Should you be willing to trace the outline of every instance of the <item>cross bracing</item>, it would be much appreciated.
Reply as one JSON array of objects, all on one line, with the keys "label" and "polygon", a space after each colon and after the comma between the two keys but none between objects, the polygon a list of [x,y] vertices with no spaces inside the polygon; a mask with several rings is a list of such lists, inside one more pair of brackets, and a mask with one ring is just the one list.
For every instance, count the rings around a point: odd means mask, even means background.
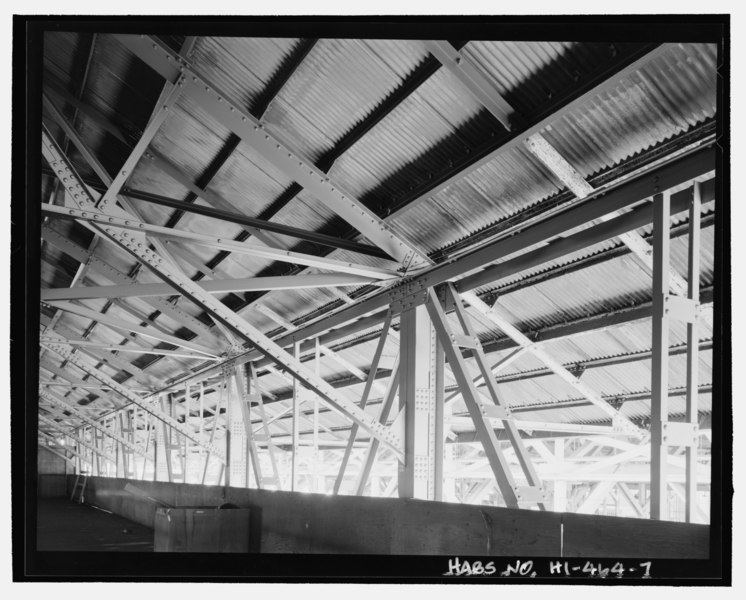
[{"label": "cross bracing", "polygon": [[[234,67],[236,47],[212,37],[186,38],[180,51],[156,37],[99,34],[85,47],[80,34],[51,34],[45,63],[40,392],[40,431],[77,440],[76,459],[105,474],[327,493],[381,494],[585,512],[610,509],[658,518],[680,518],[665,510],[684,501],[686,520],[707,519],[696,491],[709,483],[709,417],[718,394],[712,382],[714,245],[718,185],[714,141],[716,49],[706,44],[621,45],[608,55],[583,44],[512,44],[349,40],[344,55],[328,40],[285,40],[269,48],[263,75],[253,63]],[[532,77],[565,61],[577,63],[577,75],[550,101],[537,95]],[[120,69],[123,60],[141,75],[122,84],[139,102],[129,110],[97,83],[105,70]],[[652,119],[648,106],[671,116],[648,137],[622,125],[617,106],[627,120]],[[664,314],[654,282],[667,278],[671,322],[665,337],[653,333]],[[512,54],[522,59],[523,81],[506,79],[492,64]],[[665,200],[668,247],[662,259],[651,224]],[[79,82],[61,56],[82,51],[88,47],[89,67]],[[567,457],[582,439],[590,445],[580,469]],[[342,80],[347,67],[375,74],[366,82]],[[318,104],[324,86],[334,87],[336,111]],[[653,377],[661,354],[668,356],[667,382]],[[129,450],[129,461],[108,461],[115,443]],[[667,84],[653,89],[644,82],[665,71]],[[264,40],[246,38],[237,47],[263,48]],[[158,435],[169,451],[155,456]]]}]

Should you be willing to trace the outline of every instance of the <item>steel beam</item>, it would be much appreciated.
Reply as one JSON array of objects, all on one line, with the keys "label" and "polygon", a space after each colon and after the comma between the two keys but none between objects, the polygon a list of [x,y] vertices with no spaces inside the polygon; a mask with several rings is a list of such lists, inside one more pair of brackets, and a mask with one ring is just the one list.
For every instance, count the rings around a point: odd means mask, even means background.
[{"label": "steel beam", "polygon": [[[166,261],[143,245],[136,237],[106,225],[95,224],[101,233],[116,243],[144,264],[163,280],[181,291],[191,300],[234,331],[262,354],[279,363],[317,393],[330,405],[349,418],[358,423],[398,454],[401,454],[401,441],[384,426],[370,418],[353,403],[338,395],[335,390],[319,377],[310,372],[298,361],[254,327],[203,290],[179,271],[174,271]],[[81,196],[79,202],[82,209],[92,210],[93,201],[81,185],[77,175],[46,132],[43,132],[43,154],[52,167],[67,186],[69,191]],[[113,205],[109,212],[124,220],[130,216],[123,210]]]},{"label": "steel beam", "polygon": [[64,301],[49,302],[50,306],[84,317],[118,330],[123,330],[132,333],[191,350],[196,353],[204,355],[204,358],[218,358],[211,349],[202,346],[175,336],[169,335],[156,330],[155,328],[148,328],[100,313],[96,311]]},{"label": "steel beam", "polygon": [[424,305],[403,311],[400,320],[400,350],[401,364],[399,400],[400,409],[404,411],[404,420],[405,462],[399,466],[398,494],[402,498],[417,498],[431,500],[435,499],[435,361],[436,341],[435,332]]},{"label": "steel beam", "polygon": [[[558,177],[577,197],[582,199],[593,193],[594,189],[586,180],[582,178],[560,153],[538,134],[528,139],[526,144],[530,151]],[[648,273],[652,275],[653,268],[652,249],[649,243],[643,239],[641,235],[634,231],[629,231],[620,235],[619,238],[622,242],[631,252],[637,263]],[[685,294],[687,287],[687,283],[676,270],[670,267],[670,283],[674,292],[681,295]],[[672,206],[672,215],[678,211]]]},{"label": "steel beam", "polygon": [[[111,266],[92,253],[79,246],[63,236],[46,224],[42,224],[42,237],[62,251],[82,264],[87,265],[94,272],[117,284],[120,289],[128,289],[138,285],[135,278],[127,275]],[[151,297],[146,296],[142,301],[175,320],[194,333],[203,336],[218,348],[222,348],[226,345],[203,323],[190,314],[169,302],[165,298]],[[87,294],[90,287],[80,287],[80,293]],[[76,288],[69,288],[74,297],[68,299],[77,299],[74,295]],[[61,299],[66,299],[63,292]],[[96,235],[95,240],[102,239]],[[46,290],[40,291],[43,295]]]},{"label": "steel beam", "polygon": [[[386,316],[378,342],[372,358],[371,364],[361,397],[360,408],[364,409],[368,402],[373,385],[377,374],[380,361],[390,329],[392,317],[390,310]],[[340,464],[339,472],[335,481],[333,489],[333,494],[338,494],[339,492],[358,432],[359,427],[355,424],[351,429],[347,445]],[[392,377],[394,372],[398,372],[398,356],[397,362],[392,370]],[[296,357],[299,357],[299,344],[296,343]],[[297,432],[294,428],[294,436],[297,436]],[[294,411],[296,406],[294,394]]]},{"label": "steel beam", "polygon": [[605,93],[616,86],[619,81],[630,76],[646,66],[649,63],[665,55],[668,50],[665,45],[659,45],[638,59],[623,68],[612,73],[608,78],[566,104],[560,109],[533,123],[528,127],[520,126],[520,135],[515,135],[490,152],[467,165],[450,176],[439,180],[436,186],[432,186],[387,217],[390,220],[399,218],[406,212],[413,209],[429,199],[435,194],[492,162],[502,154],[522,145],[525,138],[544,129],[553,123],[594,98]]},{"label": "steel beam", "polygon": [[499,327],[512,339],[522,347],[526,347],[530,352],[536,356],[561,378],[587,398],[591,403],[613,419],[615,426],[619,426],[619,431],[644,439],[648,434],[635,425],[625,416],[613,408],[594,391],[577,377],[569,372],[562,364],[551,356],[543,349],[539,347],[514,326],[510,322],[501,312],[500,308],[496,304],[491,307],[478,298],[476,294],[470,292],[461,295],[477,312]]},{"label": "steel beam", "polygon": [[[116,353],[106,351],[92,352],[81,347],[79,351],[97,361],[104,363],[113,368],[124,371],[134,377],[138,383],[152,389],[156,389],[162,386],[163,382],[158,380],[138,367],[120,357]],[[59,335],[67,341],[85,341],[85,338],[75,333],[66,327],[58,325],[54,333]],[[49,319],[42,313],[41,318],[42,325]],[[44,335],[51,335],[51,330],[48,326],[44,331]]]},{"label": "steel beam", "polygon": [[668,497],[667,468],[668,446],[664,440],[664,424],[668,419],[669,369],[668,359],[669,333],[669,318],[665,306],[665,298],[669,294],[670,248],[669,228],[670,224],[670,194],[665,191],[654,196],[654,205],[653,246],[654,250],[652,342],[651,423],[651,446],[650,515],[651,519],[668,520]]},{"label": "steel beam", "polygon": [[[89,348],[128,353],[147,354],[185,358],[194,358],[202,360],[206,360],[210,358],[201,353],[184,351],[162,350],[164,349],[118,345],[108,345],[84,341],[69,341],[67,340],[63,343],[76,347],[85,347]],[[44,336],[40,336],[40,342],[48,342],[46,341],[58,342],[58,340]]]},{"label": "steel beam", "polygon": [[184,87],[184,91],[194,100],[198,102],[215,118],[277,167],[310,192],[374,243],[406,268],[421,263],[417,250],[392,232],[376,215],[341,187],[285,141],[267,131],[262,123],[242,108],[241,103],[236,101],[203,76],[181,56],[173,52],[155,38],[126,35],[115,35],[120,42],[166,79]]},{"label": "steel beam", "polygon": [[389,279],[397,277],[396,271],[352,263],[265,246],[259,246],[192,232],[153,225],[131,218],[65,207],[43,204],[41,212],[61,218],[65,218],[90,223],[100,223],[109,228],[124,229],[168,239],[183,240],[220,250],[256,257],[340,272],[376,279]]},{"label": "steel beam", "polygon": [[[688,257],[688,278],[687,297],[690,302],[699,300],[700,292],[700,264],[701,242],[700,222],[702,195],[702,187],[700,183],[694,184],[689,216]],[[687,322],[687,375],[686,420],[693,426],[698,423],[699,409],[698,387],[699,369],[699,319],[695,318],[692,322]],[[697,490],[697,461],[698,448],[696,443],[686,447],[685,517],[685,522],[693,522],[699,502]]]},{"label": "steel beam", "polygon": [[[252,233],[266,231],[333,248],[348,250],[360,254],[388,259],[388,255],[375,246],[360,243],[329,235],[243,215],[231,210],[227,210],[181,201],[150,193],[127,188],[121,193],[130,198],[190,213],[196,214],[225,222],[238,224],[250,228]],[[197,193],[202,197],[211,197],[211,203],[218,203],[213,199],[215,195],[207,192],[199,187],[190,185],[190,191]],[[180,184],[186,180],[180,179]],[[221,204],[228,202],[224,200]]]},{"label": "steel beam", "polygon": [[450,334],[445,313],[440,300],[432,289],[427,291],[428,299],[426,306],[439,339],[443,345],[447,359],[450,364],[459,385],[464,391],[465,402],[483,448],[488,462],[498,484],[499,489],[508,507],[518,508],[519,504],[515,483],[508,463],[491,428],[487,427],[479,400],[479,395],[470,378],[466,376],[466,367],[461,353],[457,351],[453,343],[447,343],[450,339]]},{"label": "steel beam", "polygon": [[[288,276],[271,276],[236,279],[199,280],[198,285],[209,293],[220,293],[299,289],[322,288],[333,286],[348,286],[369,284],[378,280],[369,277],[337,273],[333,274],[312,274]],[[47,302],[59,300],[69,300],[107,298],[107,299],[136,297],[140,298],[177,295],[172,287],[167,284],[157,283],[143,283],[105,286],[84,286],[72,288],[49,288],[41,290],[41,300]]]},{"label": "steel beam", "polygon": [[[407,290],[419,290],[453,279],[457,279],[464,274],[538,243],[546,242],[557,236],[609,213],[635,205],[649,196],[651,190],[672,188],[714,170],[715,155],[712,149],[702,149],[629,179],[603,195],[548,216],[543,220],[527,227],[521,234],[495,239],[484,246],[441,264],[431,267],[390,289],[386,289],[357,303],[343,307],[276,339],[277,343],[284,346],[313,337],[358,320],[345,328],[345,335],[350,335],[359,330],[371,326],[374,321],[382,321],[385,315],[385,308],[396,298],[406,297]],[[494,271],[486,270],[456,282],[458,291],[467,291],[484,285],[500,277],[500,266],[495,266]],[[619,235],[620,231],[605,223],[595,227],[604,228],[604,240]],[[581,235],[574,240],[578,246],[564,249],[565,254],[588,246]],[[199,378],[212,376],[218,371],[216,366],[191,378],[197,382]],[[611,222],[619,225],[622,232],[637,225],[621,219]],[[256,360],[257,352],[250,352],[236,359],[242,363]],[[672,195],[677,201],[686,197],[687,190]],[[639,319],[650,316],[649,308],[641,309]]]},{"label": "steel beam", "polygon": [[493,85],[488,82],[477,67],[464,55],[447,41],[428,40],[423,42],[426,49],[458,79],[474,97],[498,119],[505,129],[509,131],[513,130],[513,124],[518,116],[514,108],[503,98],[498,94]]}]

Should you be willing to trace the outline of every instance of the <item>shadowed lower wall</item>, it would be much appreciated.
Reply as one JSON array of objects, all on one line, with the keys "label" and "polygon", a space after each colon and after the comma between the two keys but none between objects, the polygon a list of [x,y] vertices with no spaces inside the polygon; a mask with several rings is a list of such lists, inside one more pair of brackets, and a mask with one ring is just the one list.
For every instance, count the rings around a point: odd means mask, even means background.
[{"label": "shadowed lower wall", "polygon": [[[262,490],[91,477],[88,482],[86,501],[153,528],[156,503],[125,491],[125,484],[130,483],[149,496],[173,506],[216,506],[228,502],[251,509],[250,552],[274,553],[401,554],[503,556],[692,558],[707,558],[709,550],[709,526],[647,520],[547,512],[392,498],[375,498],[268,491]],[[75,478],[68,475],[67,484],[70,491]]]}]

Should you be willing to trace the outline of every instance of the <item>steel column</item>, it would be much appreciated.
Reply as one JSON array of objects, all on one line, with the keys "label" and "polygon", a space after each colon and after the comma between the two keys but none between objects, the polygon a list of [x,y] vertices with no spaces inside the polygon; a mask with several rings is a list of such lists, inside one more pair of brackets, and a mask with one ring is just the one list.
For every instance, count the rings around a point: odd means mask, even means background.
[{"label": "steel column", "polygon": [[[689,214],[688,284],[687,289],[687,297],[690,302],[699,302],[700,256],[701,235],[700,228],[701,204],[701,184],[697,181],[693,186],[691,204]],[[695,429],[699,421],[698,382],[699,360],[699,313],[693,320],[687,323],[687,369],[686,420]],[[697,461],[698,437],[694,437],[694,442],[686,447],[685,515],[685,522],[695,522],[697,518],[697,511],[699,504],[697,489]]]},{"label": "steel column", "polygon": [[665,192],[654,195],[653,250],[653,305],[652,328],[651,439],[650,518],[664,520],[668,519],[668,501],[667,466],[668,447],[663,438],[664,426],[668,419],[669,360],[668,352],[669,342],[669,317],[666,308],[666,299],[669,295],[670,251],[670,193]]},{"label": "steel column", "polygon": [[405,458],[404,463],[399,465],[399,497],[406,498],[435,499],[435,471],[434,466],[435,446],[435,360],[436,344],[435,333],[425,307],[421,306],[403,311],[400,320],[400,348],[401,366],[399,404],[404,411],[404,438]]}]

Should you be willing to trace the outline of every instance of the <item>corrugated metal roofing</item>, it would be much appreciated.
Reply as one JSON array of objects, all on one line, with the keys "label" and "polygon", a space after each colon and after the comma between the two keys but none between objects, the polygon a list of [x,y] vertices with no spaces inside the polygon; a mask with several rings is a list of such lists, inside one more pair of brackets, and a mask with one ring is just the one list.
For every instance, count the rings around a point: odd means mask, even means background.
[{"label": "corrugated metal roofing", "polygon": [[682,132],[715,115],[717,46],[708,44],[670,44],[663,55],[617,85],[614,89],[585,103],[582,108],[554,122],[543,133],[547,140],[586,178]]},{"label": "corrugated metal roofing", "polygon": [[260,95],[284,59],[298,42],[298,39],[286,38],[199,37],[195,39],[194,47],[187,57],[198,70],[212,83],[241,105],[250,108],[255,99]]},{"label": "corrugated metal roofing", "polygon": [[[702,44],[671,44],[659,59],[552,123],[543,135],[585,178],[597,174],[715,116],[716,47]],[[447,69],[439,69],[344,153],[332,166],[330,177],[379,213],[479,146],[505,133]],[[412,41],[319,40],[279,92],[264,117],[268,130],[285,136],[308,160],[317,160],[392,93],[427,55],[421,43]],[[429,254],[558,196],[564,186],[532,155],[519,147],[506,152],[392,220],[390,225]],[[652,278],[627,254],[516,289],[512,286],[532,276],[614,248],[618,244],[608,241],[501,280],[479,290],[497,292],[499,305],[518,328],[531,331],[649,302]],[[607,60],[608,45],[564,42],[471,42],[462,51],[522,115],[531,115]],[[164,82],[109,36],[98,35],[85,100],[124,128],[126,136],[137,137]],[[198,38],[190,59],[213,83],[251,108],[301,42],[296,39]],[[193,183],[203,174],[232,134],[189,98],[180,98],[154,139],[151,147],[174,163]],[[239,144],[208,185],[247,216],[263,213],[293,182],[247,145]],[[650,321],[643,321],[545,343],[546,350],[566,364],[602,357],[621,356],[650,349]],[[303,190],[272,217],[273,222],[340,235],[350,230],[324,201]],[[651,373],[648,360],[586,370],[583,380],[600,394],[617,395],[645,391]],[[499,384],[511,406],[529,406],[577,399],[578,392],[555,375]],[[289,321],[300,320],[337,299],[329,289],[274,291],[259,299]],[[181,200],[188,190],[143,159],[127,186]],[[49,36],[47,60],[52,71],[66,83],[80,42],[72,33]],[[376,344],[373,336],[379,325],[334,342],[342,357],[366,372]],[[247,277],[293,266],[233,254],[214,267],[218,277]],[[42,276],[43,287],[67,286],[78,267],[48,244]],[[607,417],[598,408],[581,406],[521,413],[522,418],[567,422],[599,422]],[[156,385],[196,368],[202,361],[169,357],[151,363],[139,379]],[[186,213],[176,227],[228,239],[239,233],[241,227]],[[189,243],[176,256],[190,277],[196,275],[198,262],[208,263],[218,252]],[[713,285],[713,232],[711,227],[702,230],[702,286]],[[124,273],[132,272],[135,260],[103,241],[96,255]],[[111,137],[84,115],[77,122],[85,141],[98,151]],[[132,201],[147,222],[167,224],[174,211],[141,201]],[[238,312],[264,333],[282,331],[276,323],[251,305]],[[393,266],[389,261],[335,249],[328,257],[375,266]],[[671,243],[673,267],[685,276],[686,237],[677,237]],[[260,386],[271,394],[288,392],[290,385],[280,374],[263,375]],[[544,366],[528,353],[515,361],[503,374],[527,373]],[[89,340],[118,345],[125,337],[100,324],[90,335]],[[320,373],[331,380],[349,376],[344,366],[325,358]],[[65,313],[59,324],[82,334],[92,321]],[[505,337],[497,328],[472,317],[484,342]],[[671,358],[671,385],[682,385],[682,356]],[[349,423],[334,412],[323,412],[323,425],[342,428]],[[711,380],[711,352],[700,357],[701,383]],[[138,319],[117,304],[106,313],[133,324]],[[154,307],[136,299],[126,301],[138,315],[151,315]],[[114,173],[127,150],[121,146],[106,155]],[[625,404],[624,413],[645,416],[646,400]],[[163,314],[155,322],[170,332],[183,325]],[[684,343],[686,331],[679,325],[672,327],[671,344]],[[202,314],[190,301],[179,300],[178,307],[192,316]],[[385,345],[389,364],[399,348],[393,335]],[[340,393],[358,402],[361,385],[340,389]],[[90,272],[86,282],[102,286],[109,281]],[[122,358],[139,366],[149,361],[122,354]],[[156,281],[156,277],[142,269],[138,281]],[[281,247],[295,248],[296,240],[280,237]],[[48,353],[45,364],[56,366],[62,362]],[[105,301],[81,301],[100,310]],[[672,411],[680,410],[681,398],[673,397]],[[60,231],[73,232],[72,227],[53,222]],[[104,372],[116,376],[121,370],[106,366]],[[703,324],[701,337],[712,336],[709,327]],[[508,354],[503,352],[488,356],[494,362]],[[650,227],[638,231],[648,238]],[[375,416],[378,404],[367,408]],[[236,297],[220,297],[235,304]],[[86,391],[70,397],[86,398]]]},{"label": "corrugated metal roofing", "polygon": [[306,58],[276,97],[266,115],[269,130],[280,132],[294,142],[297,148],[312,161],[333,147],[336,140],[362,119],[401,82],[402,78],[424,57],[424,52],[413,44],[405,41],[373,40],[323,39],[318,41]]}]

